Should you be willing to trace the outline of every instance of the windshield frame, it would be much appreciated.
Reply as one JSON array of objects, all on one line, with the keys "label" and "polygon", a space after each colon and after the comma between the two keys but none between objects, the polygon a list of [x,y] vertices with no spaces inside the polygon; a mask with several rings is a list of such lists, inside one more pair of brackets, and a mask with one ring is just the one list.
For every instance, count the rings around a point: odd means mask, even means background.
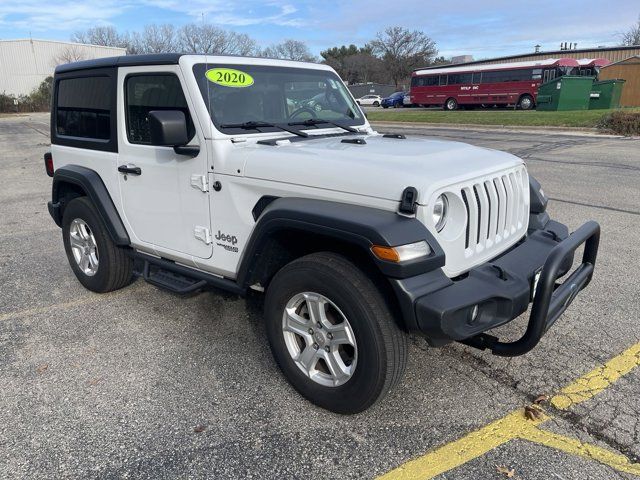
[{"label": "windshield frame", "polygon": [[[210,95],[210,89],[212,85],[218,86],[206,79],[204,73],[212,68],[228,68],[243,71],[243,70],[260,69],[265,70],[269,68],[276,70],[290,70],[294,73],[308,74],[312,72],[319,75],[323,75],[327,78],[334,80],[336,87],[342,91],[345,100],[356,116],[352,120],[342,119],[331,119],[337,123],[356,128],[368,126],[366,115],[358,105],[347,87],[337,74],[332,69],[324,68],[312,68],[308,66],[288,65],[271,65],[251,62],[241,63],[218,61],[202,61],[193,63],[191,70],[198,85],[201,96],[206,108],[208,117],[215,129],[222,134],[232,136],[258,135],[268,133],[277,133],[282,135],[282,129],[277,127],[259,126],[253,129],[230,127],[223,127],[222,125],[229,123],[223,119],[216,118],[212,110],[215,106]],[[333,130],[341,128],[327,123],[310,126],[310,133],[320,130]],[[284,124],[306,118],[287,118]],[[320,116],[316,118],[323,120],[324,118]],[[234,88],[221,86],[220,88]]]}]

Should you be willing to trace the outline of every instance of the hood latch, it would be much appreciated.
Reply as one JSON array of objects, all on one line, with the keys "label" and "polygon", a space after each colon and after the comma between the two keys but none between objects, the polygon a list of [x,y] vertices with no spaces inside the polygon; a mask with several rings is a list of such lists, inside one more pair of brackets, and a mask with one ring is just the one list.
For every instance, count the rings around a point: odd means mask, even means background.
[{"label": "hood latch", "polygon": [[417,210],[418,193],[416,188],[411,186],[407,186],[404,190],[401,197],[399,209],[399,212],[405,214],[415,214]]}]

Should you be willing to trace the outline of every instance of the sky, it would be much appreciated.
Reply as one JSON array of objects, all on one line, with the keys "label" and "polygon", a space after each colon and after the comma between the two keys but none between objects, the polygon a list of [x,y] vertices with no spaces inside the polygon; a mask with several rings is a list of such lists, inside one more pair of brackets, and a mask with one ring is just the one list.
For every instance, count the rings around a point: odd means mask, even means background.
[{"label": "sky", "polygon": [[350,44],[363,45],[387,26],[398,26],[424,31],[436,42],[440,55],[447,57],[466,54],[481,58],[530,52],[537,43],[545,50],[557,50],[561,42],[577,43],[579,48],[617,45],[621,34],[639,19],[640,7],[638,0],[567,0],[538,0],[534,1],[476,0],[439,1],[423,0],[290,0],[87,0],[80,2],[64,0],[0,0],[0,39],[27,38],[69,40],[73,33],[97,25],[113,25],[120,31],[140,30],[148,23],[169,23],[179,26],[188,23],[205,21],[227,29],[250,35],[265,46],[289,38],[306,41],[314,55],[328,47]]}]

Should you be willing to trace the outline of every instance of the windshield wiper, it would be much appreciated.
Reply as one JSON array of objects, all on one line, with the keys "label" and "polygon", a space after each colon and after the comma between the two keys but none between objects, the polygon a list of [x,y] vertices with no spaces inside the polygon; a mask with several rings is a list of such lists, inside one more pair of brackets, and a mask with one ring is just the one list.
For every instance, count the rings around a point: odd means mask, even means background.
[{"label": "windshield wiper", "polygon": [[327,124],[344,129],[344,130],[355,133],[362,133],[356,129],[349,126],[343,125],[333,121],[318,119],[306,119],[308,120],[297,122],[291,122],[287,125],[294,126],[298,125],[301,126],[316,126],[319,124]]},{"label": "windshield wiper", "polygon": [[246,121],[248,122],[225,124],[221,124],[220,127],[223,128],[236,128],[256,130],[263,127],[269,127],[278,128],[284,131],[303,137],[308,137],[309,135],[305,132],[299,130],[293,129],[283,125],[279,124],[275,124],[267,122],[255,121]]}]

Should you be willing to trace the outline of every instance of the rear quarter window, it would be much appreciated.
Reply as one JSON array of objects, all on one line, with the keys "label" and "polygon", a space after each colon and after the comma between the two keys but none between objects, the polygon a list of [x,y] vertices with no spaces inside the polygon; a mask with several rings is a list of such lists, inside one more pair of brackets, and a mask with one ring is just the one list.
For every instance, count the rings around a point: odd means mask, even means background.
[{"label": "rear quarter window", "polygon": [[58,83],[56,114],[56,133],[61,136],[101,140],[108,140],[111,135],[111,81],[109,77],[95,76],[97,77],[89,77],[62,79]]}]

